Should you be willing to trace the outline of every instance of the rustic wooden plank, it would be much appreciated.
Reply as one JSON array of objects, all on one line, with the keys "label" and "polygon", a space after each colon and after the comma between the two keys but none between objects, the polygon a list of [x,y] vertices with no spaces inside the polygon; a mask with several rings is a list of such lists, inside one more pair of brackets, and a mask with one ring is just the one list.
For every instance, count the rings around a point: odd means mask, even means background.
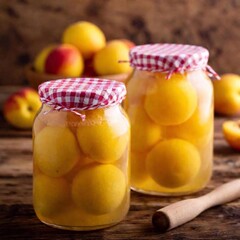
[{"label": "rustic wooden plank", "polygon": [[32,139],[30,138],[1,138],[0,141],[0,175],[2,178],[5,177],[12,177],[31,176],[32,174]]},{"label": "rustic wooden plank", "polygon": [[4,205],[0,205],[0,232],[2,240],[18,239],[24,240],[29,239],[33,240],[54,239],[59,239],[63,240],[76,239],[90,240],[94,239],[105,240],[109,239],[113,240],[134,239],[148,240],[163,239],[227,239],[235,240],[239,239],[240,230],[238,218],[240,217],[239,213],[233,204],[229,204],[213,208],[203,213],[197,218],[187,224],[163,234],[156,232],[151,225],[151,217],[155,209],[150,207],[144,209],[135,207],[131,208],[127,217],[122,222],[115,226],[100,231],[84,232],[74,232],[64,231],[48,227],[40,222],[35,215],[31,205],[23,205],[16,204],[10,206]]}]

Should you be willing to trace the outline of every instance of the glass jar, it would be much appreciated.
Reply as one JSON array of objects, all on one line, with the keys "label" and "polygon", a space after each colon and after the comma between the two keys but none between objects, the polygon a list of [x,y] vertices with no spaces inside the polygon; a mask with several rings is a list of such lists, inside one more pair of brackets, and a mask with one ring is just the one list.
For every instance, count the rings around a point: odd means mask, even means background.
[{"label": "glass jar", "polygon": [[208,182],[212,174],[213,144],[213,90],[211,82],[207,75],[218,75],[207,65],[208,57],[208,51],[201,47],[187,45],[167,44],[151,44],[134,47],[130,50],[130,62],[134,70],[133,74],[127,83],[127,90],[128,94],[125,104],[125,108],[129,116],[131,125],[131,188],[136,191],[148,194],[157,195],[165,195],[167,196],[188,194],[202,189]]},{"label": "glass jar", "polygon": [[130,134],[128,119],[120,104],[126,93],[124,84],[109,80],[81,78],[44,82],[39,88],[39,94],[43,105],[35,120],[33,128],[33,203],[36,214],[43,223],[54,227],[71,230],[91,230],[103,228],[116,224],[124,218],[128,211],[129,207],[130,195],[128,162]]}]

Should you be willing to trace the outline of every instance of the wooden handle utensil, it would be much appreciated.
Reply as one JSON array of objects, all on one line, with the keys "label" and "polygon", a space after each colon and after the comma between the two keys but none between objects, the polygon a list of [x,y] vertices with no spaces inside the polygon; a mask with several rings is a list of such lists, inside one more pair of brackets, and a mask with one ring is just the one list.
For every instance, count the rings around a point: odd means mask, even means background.
[{"label": "wooden handle utensil", "polygon": [[240,179],[238,179],[222,185],[218,187],[214,190],[207,194],[197,198],[189,199],[180,201],[169,205],[156,211],[153,215],[152,219],[152,223],[157,230],[161,232],[165,232],[176,227],[181,225],[193,219],[208,208],[225,203],[232,201],[240,197]]}]

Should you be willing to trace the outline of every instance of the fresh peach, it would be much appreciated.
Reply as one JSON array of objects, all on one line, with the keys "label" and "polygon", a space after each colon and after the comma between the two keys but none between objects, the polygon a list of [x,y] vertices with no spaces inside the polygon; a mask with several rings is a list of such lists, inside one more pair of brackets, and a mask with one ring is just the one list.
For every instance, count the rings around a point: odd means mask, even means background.
[{"label": "fresh peach", "polygon": [[240,149],[240,121],[232,120],[227,120],[229,121],[225,121],[222,126],[223,133],[226,140],[231,147],[239,151]]},{"label": "fresh peach", "polygon": [[92,58],[90,59],[85,59],[84,62],[84,71],[82,75],[82,77],[93,77],[97,75],[94,69],[93,64],[93,60]]},{"label": "fresh peach", "polygon": [[23,88],[18,91],[12,94],[5,102],[3,108],[3,112],[4,116],[7,121],[8,122],[15,127],[24,129],[31,128],[36,114],[40,108],[41,106],[41,102],[38,94],[34,89],[30,88]]},{"label": "fresh peach", "polygon": [[48,55],[57,45],[51,44],[53,45],[50,45],[42,49],[37,55],[34,60],[33,66],[34,66],[35,71],[39,72],[40,73],[44,73],[45,71],[45,62]]},{"label": "fresh peach", "polygon": [[240,93],[239,95],[240,89],[240,75],[234,74],[225,74],[223,75],[222,75],[220,80],[215,80],[213,81],[214,93],[214,100],[215,112],[228,115],[233,115],[239,113],[240,113]]},{"label": "fresh peach", "polygon": [[121,60],[125,61],[129,61],[129,49],[127,45],[123,42],[120,40],[113,40],[109,42],[108,43],[108,44],[94,55],[93,64],[95,70],[98,75],[109,75],[114,74],[127,73],[131,71],[131,68],[129,63],[128,62],[124,62],[120,63],[119,61]]},{"label": "fresh peach", "polygon": [[75,46],[68,44],[61,44],[51,50],[48,55],[45,62],[45,72],[50,74],[54,74],[69,77],[77,77],[81,75],[83,71],[84,67],[84,63],[81,54]]},{"label": "fresh peach", "polygon": [[120,40],[124,43],[126,44],[129,49],[133,48],[135,45],[136,47],[135,43],[130,40],[126,39],[118,39]]},{"label": "fresh peach", "polygon": [[81,21],[74,23],[67,27],[64,32],[62,38],[63,43],[68,43],[73,45],[77,47],[85,59],[89,59],[90,58],[97,52],[103,48],[106,44],[106,39],[104,34],[100,28],[94,24],[89,22],[84,21]]}]

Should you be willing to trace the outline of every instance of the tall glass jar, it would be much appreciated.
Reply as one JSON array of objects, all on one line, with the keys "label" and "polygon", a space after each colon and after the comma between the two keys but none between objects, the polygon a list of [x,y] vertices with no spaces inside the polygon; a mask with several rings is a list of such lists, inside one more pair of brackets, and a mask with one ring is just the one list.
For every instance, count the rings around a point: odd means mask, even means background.
[{"label": "tall glass jar", "polygon": [[120,104],[125,96],[126,92],[124,84],[109,80],[82,78],[44,82],[39,88],[39,94],[43,105],[35,120],[33,128],[33,158],[34,162],[33,183],[33,203],[36,214],[43,223],[54,227],[72,230],[91,230],[103,228],[116,224],[124,218],[128,211],[130,198],[129,175],[128,164],[130,133],[128,119]]},{"label": "tall glass jar", "polygon": [[127,83],[127,89],[128,93],[125,108],[129,116],[131,124],[131,185],[132,189],[143,193],[157,195],[183,195],[198,191],[204,187],[210,179],[212,172],[213,138],[213,90],[211,82],[207,75],[217,75],[207,64],[209,53],[205,48],[187,45],[167,44],[151,44],[147,45],[137,46],[131,49],[130,54],[130,62],[134,70],[133,74]]}]

